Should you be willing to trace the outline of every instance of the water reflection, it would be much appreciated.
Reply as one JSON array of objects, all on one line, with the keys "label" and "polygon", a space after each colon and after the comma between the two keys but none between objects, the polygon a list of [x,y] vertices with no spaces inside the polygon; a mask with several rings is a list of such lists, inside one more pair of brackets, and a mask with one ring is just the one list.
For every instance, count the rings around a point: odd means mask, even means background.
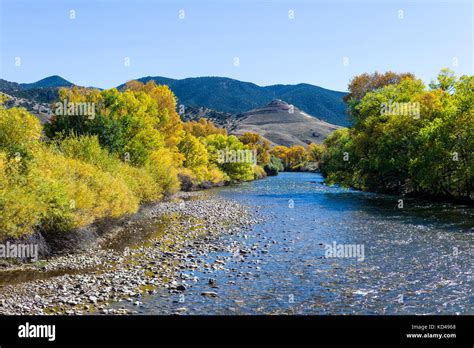
[{"label": "water reflection", "polygon": [[[472,207],[427,202],[406,198],[403,210],[397,207],[397,197],[360,192],[324,185],[321,175],[309,173],[283,173],[277,177],[236,186],[226,187],[215,190],[217,194],[259,208],[268,219],[246,235],[225,237],[228,243],[237,241],[255,250],[244,257],[215,253],[208,255],[206,262],[212,262],[217,258],[227,258],[226,270],[209,272],[189,271],[201,279],[186,294],[186,303],[177,303],[175,295],[163,293],[146,301],[141,313],[173,313],[177,306],[185,306],[189,314],[252,314],[275,313],[298,314],[432,314],[472,313],[472,257],[474,212]],[[364,244],[365,260],[360,262],[353,258],[325,258],[325,245],[333,243]],[[210,290],[206,280],[210,277],[217,279],[219,297],[211,299],[200,296],[201,292]]]}]

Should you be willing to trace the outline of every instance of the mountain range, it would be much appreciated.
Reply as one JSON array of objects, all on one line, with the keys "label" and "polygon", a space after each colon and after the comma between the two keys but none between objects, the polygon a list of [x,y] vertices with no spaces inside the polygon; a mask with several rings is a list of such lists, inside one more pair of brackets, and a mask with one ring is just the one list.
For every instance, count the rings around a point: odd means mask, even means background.
[{"label": "mountain range", "polygon": [[[346,114],[346,107],[342,99],[346,93],[326,89],[308,84],[259,86],[253,83],[222,77],[200,77],[177,80],[164,77],[145,77],[136,79],[144,83],[153,80],[158,84],[167,84],[178,98],[180,104],[193,107],[206,107],[214,110],[232,113],[241,113],[266,104],[276,99],[283,100],[318,118],[334,124],[345,126],[349,125]],[[117,88],[124,89],[124,84]]]},{"label": "mountain range", "polygon": [[[230,134],[240,135],[246,132],[258,132],[274,145],[305,145],[311,143],[320,143],[333,131],[341,126],[347,126],[349,123],[345,115],[345,106],[342,100],[344,93],[324,89],[320,87],[305,84],[291,85],[277,85],[261,87],[251,83],[220,77],[203,77],[178,80],[161,77],[145,77],[138,80],[144,83],[153,80],[158,84],[167,84],[178,98],[178,104],[185,106],[181,118],[185,121],[206,118],[211,120],[216,124],[227,129]],[[7,108],[15,106],[25,107],[39,118],[42,124],[47,122],[52,114],[51,103],[57,100],[59,87],[70,87],[75,85],[59,76],[52,76],[33,83],[17,83],[0,79],[0,91],[11,96],[6,103]],[[116,87],[120,90],[125,90],[125,84]]]},{"label": "mountain range", "polygon": [[[202,107],[221,112],[233,114],[242,113],[269,103],[275,99],[280,99],[299,108],[305,112],[329,123],[348,127],[349,123],[346,114],[346,107],[342,99],[345,93],[326,89],[308,84],[259,86],[253,83],[222,77],[201,77],[181,79],[174,79],[163,77],[149,77],[138,78],[137,80],[145,83],[153,79],[158,84],[167,84],[178,98],[178,103],[188,107]],[[57,99],[57,89],[61,87],[69,87],[75,85],[59,76],[54,75],[32,83],[17,83],[0,79],[0,91],[15,97],[22,98],[38,103],[50,103]],[[125,89],[125,83],[116,87],[120,90]]]}]

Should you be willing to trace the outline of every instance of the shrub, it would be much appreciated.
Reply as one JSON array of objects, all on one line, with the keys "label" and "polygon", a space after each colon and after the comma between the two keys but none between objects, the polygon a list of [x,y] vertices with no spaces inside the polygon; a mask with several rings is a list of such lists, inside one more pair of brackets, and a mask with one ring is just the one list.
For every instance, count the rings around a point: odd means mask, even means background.
[{"label": "shrub", "polygon": [[261,179],[266,177],[266,173],[264,169],[260,166],[259,165],[255,165],[253,166],[254,178],[257,179]]},{"label": "shrub", "polygon": [[0,238],[12,237],[17,238],[27,234],[33,233],[34,229],[40,222],[41,218],[45,213],[45,207],[38,199],[37,195],[33,194],[32,184],[28,185],[28,180],[22,180],[15,168],[17,165],[14,161],[8,160],[5,152],[0,151]]},{"label": "shrub", "polygon": [[40,148],[36,154],[36,175],[41,181],[46,183],[45,187],[38,185],[37,192],[42,202],[46,202],[49,206],[42,223],[44,228],[48,230],[66,230],[91,223],[96,219],[108,217],[118,217],[122,215],[136,212],[138,208],[138,200],[133,194],[124,181],[105,172],[92,165],[73,158],[67,158],[46,148]]},{"label": "shrub", "polygon": [[214,185],[221,184],[230,180],[229,176],[227,175],[217,167],[211,165],[209,169],[208,170],[207,176],[207,180],[214,184]]},{"label": "shrub", "polygon": [[268,164],[264,166],[264,169],[267,175],[272,176],[274,176],[278,174],[278,172],[284,171],[284,168],[283,161],[277,157],[271,154],[270,161]]},{"label": "shrub", "polygon": [[252,167],[253,163],[243,162],[226,162],[219,161],[219,153],[227,151],[249,150],[249,147],[243,144],[234,136],[227,136],[220,134],[213,134],[203,139],[207,149],[209,157],[209,161],[220,169],[229,177],[231,181],[248,181],[253,180],[254,176]]},{"label": "shrub", "polygon": [[178,171],[173,158],[173,152],[166,148],[164,148],[159,150],[152,153],[146,165],[147,170],[148,170],[156,183],[162,188],[164,193],[168,195],[172,194],[178,191],[180,187],[180,183],[178,177]]},{"label": "shrub", "polygon": [[122,162],[100,146],[97,136],[72,136],[64,139],[59,143],[59,147],[62,153],[67,157],[79,159],[93,165],[117,178],[123,180],[129,188],[138,199],[140,203],[150,202],[159,200],[162,196],[163,192],[163,188],[156,183],[150,173],[144,168],[134,167]]},{"label": "shrub", "polygon": [[30,114],[23,108],[16,108],[6,109],[2,106],[0,106],[0,148],[9,150],[13,147],[26,147],[31,146],[37,143],[41,136],[41,126],[38,119],[34,116]]}]

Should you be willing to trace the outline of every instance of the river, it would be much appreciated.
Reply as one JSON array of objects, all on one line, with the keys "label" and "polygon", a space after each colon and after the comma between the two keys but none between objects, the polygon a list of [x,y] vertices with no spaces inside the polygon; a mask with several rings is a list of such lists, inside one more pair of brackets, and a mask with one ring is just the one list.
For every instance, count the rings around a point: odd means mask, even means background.
[{"label": "river", "polygon": [[[144,314],[170,314],[179,309],[189,314],[473,314],[473,262],[474,210],[472,206],[435,203],[412,199],[403,199],[403,208],[399,207],[399,197],[368,193],[325,185],[322,176],[316,173],[280,173],[277,177],[212,190],[212,194],[216,194],[253,208],[258,207],[265,220],[243,234],[222,236],[226,243],[238,242],[245,245],[241,252],[233,254],[211,253],[204,262],[211,262],[217,258],[226,260],[225,270],[210,271],[183,270],[184,275],[196,281],[187,283],[187,290],[180,294],[161,291],[143,298],[143,305],[137,311]],[[330,257],[328,246],[335,246],[347,251]],[[218,297],[202,296],[203,292],[215,292]],[[123,302],[119,306],[134,306]]]}]

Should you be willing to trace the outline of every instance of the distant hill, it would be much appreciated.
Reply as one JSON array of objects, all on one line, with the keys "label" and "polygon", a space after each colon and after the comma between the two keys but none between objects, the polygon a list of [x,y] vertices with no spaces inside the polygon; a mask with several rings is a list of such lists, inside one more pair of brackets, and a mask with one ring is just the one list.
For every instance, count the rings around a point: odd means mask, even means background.
[{"label": "distant hill", "polygon": [[331,133],[340,127],[318,119],[304,112],[298,108],[281,100],[272,100],[269,104],[238,115],[233,116],[227,120],[227,125],[228,131],[232,134],[240,135],[246,132],[256,132],[263,136],[275,145],[283,145],[288,146],[295,145],[305,145],[311,143],[320,143]]},{"label": "distant hill", "polygon": [[[346,93],[326,89],[308,84],[286,85],[275,85],[262,87],[252,83],[221,77],[206,77],[188,78],[179,80],[163,77],[149,77],[136,79],[144,83],[153,80],[158,84],[167,84],[178,98],[180,104],[191,107],[203,107],[229,113],[241,113],[268,103],[275,99],[281,99],[296,106],[307,113],[327,122],[348,127],[349,123],[345,112],[346,108],[342,98]],[[126,86],[122,84],[117,88],[122,89]]]},{"label": "distant hill", "polygon": [[[235,114],[242,113],[269,103],[275,99],[281,99],[295,106],[308,114],[332,124],[343,126],[348,126],[349,122],[346,115],[346,107],[342,99],[345,93],[326,89],[308,84],[286,85],[274,85],[262,87],[252,83],[221,77],[208,77],[188,78],[180,80],[163,77],[144,77],[137,80],[145,83],[152,79],[158,84],[167,84],[178,98],[179,103],[187,107],[208,109],[222,114],[216,117],[224,119],[226,114]],[[42,104],[51,103],[58,99],[58,88],[63,87],[69,87],[75,85],[59,76],[54,75],[33,83],[17,83],[0,79],[0,91],[15,97]],[[123,89],[126,84],[121,84],[117,89]]]},{"label": "distant hill", "polygon": [[20,106],[26,108],[30,112],[38,117],[41,123],[45,123],[51,116],[51,103],[58,99],[58,89],[61,87],[71,87],[73,84],[59,76],[55,75],[43,79],[33,83],[18,83],[0,79],[0,92],[1,92],[9,96],[9,100],[6,103],[7,108],[16,106]]},{"label": "distant hill", "polygon": [[3,79],[0,79],[0,91],[17,91],[22,90],[22,89],[21,85],[15,82],[11,82]]},{"label": "distant hill", "polygon": [[56,76],[51,76],[33,83],[21,83],[11,82],[0,78],[0,91],[14,97],[27,100],[33,103],[51,103],[58,99],[58,89],[61,87],[70,87],[75,85],[59,76],[55,75]]},{"label": "distant hill", "polygon": [[24,89],[46,88],[50,88],[69,87],[73,86],[74,84],[57,75],[53,75],[33,83],[23,83],[19,85]]}]

